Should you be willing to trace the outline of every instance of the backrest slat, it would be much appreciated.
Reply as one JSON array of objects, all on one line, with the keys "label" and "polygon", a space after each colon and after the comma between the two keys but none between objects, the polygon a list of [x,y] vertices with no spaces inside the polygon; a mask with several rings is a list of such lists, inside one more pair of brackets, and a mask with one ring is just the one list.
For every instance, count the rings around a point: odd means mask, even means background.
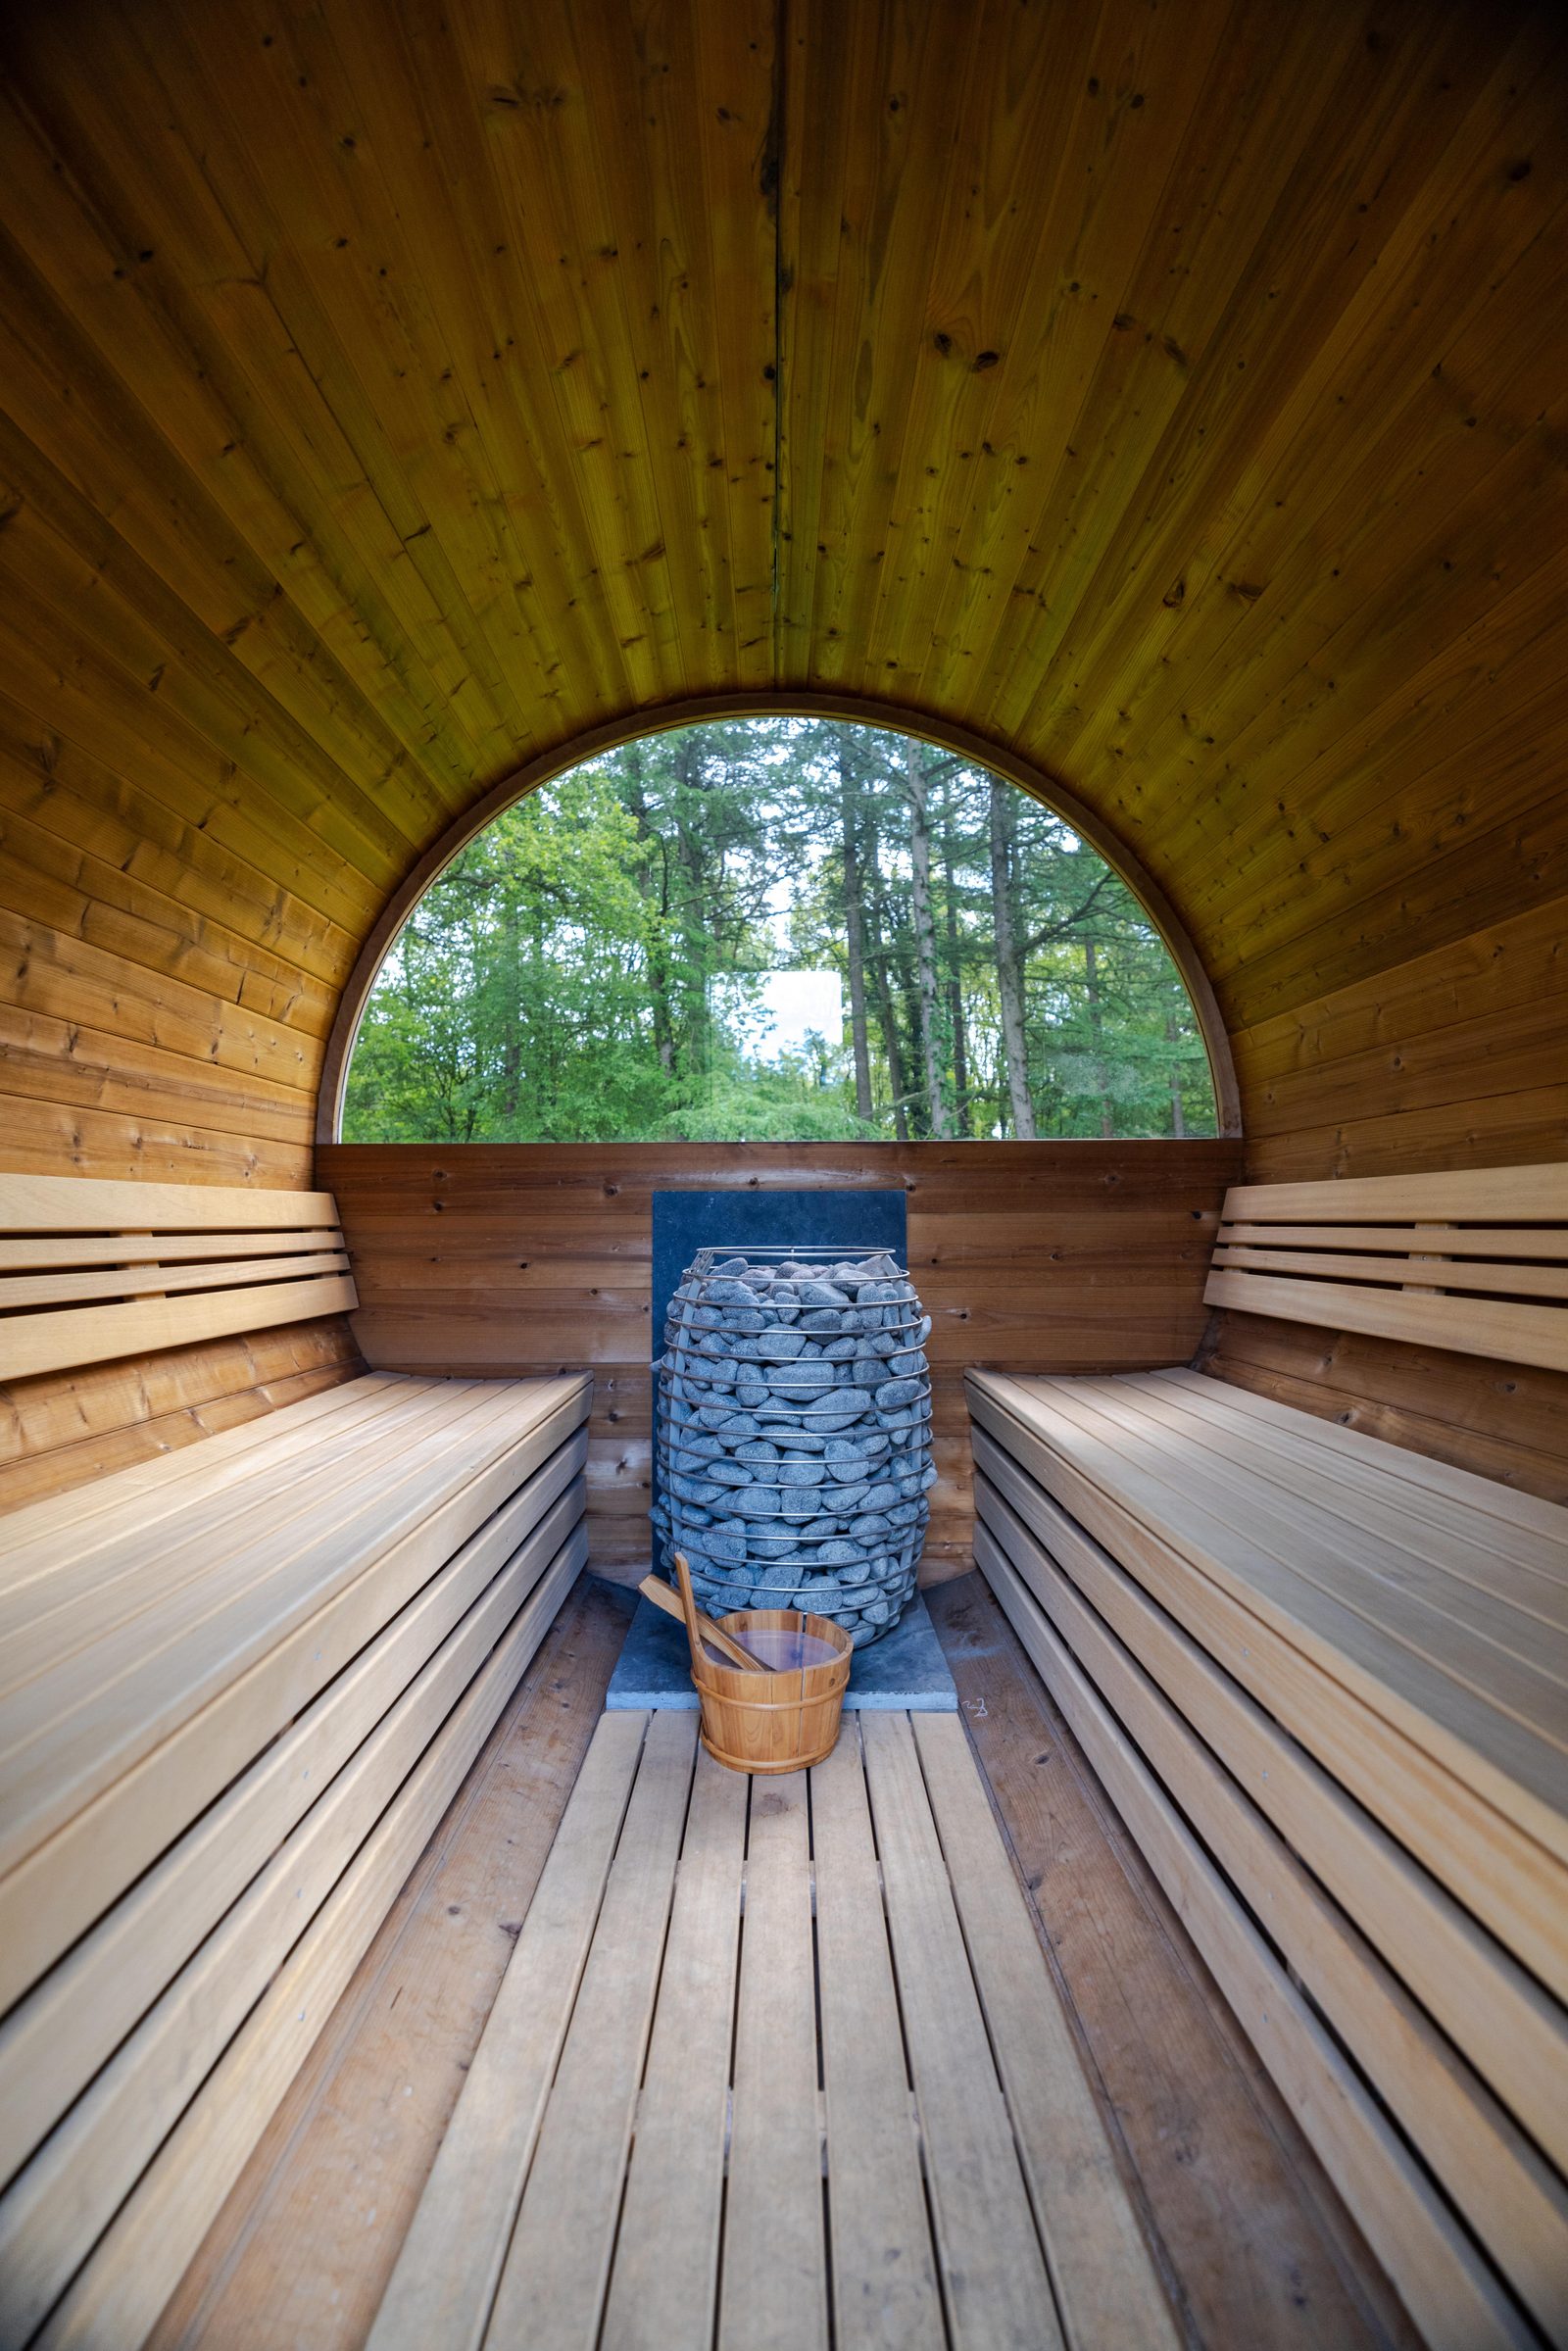
[{"label": "backrest slat", "polygon": [[334,1200],[328,1194],[12,1175],[0,1175],[0,1379],[14,1380],[352,1309],[358,1301]]},{"label": "backrest slat", "polygon": [[0,1174],[0,1231],[16,1234],[268,1230],[290,1231],[312,1226],[337,1228],[340,1222],[331,1193],[117,1181],[5,1173]]},{"label": "backrest slat", "polygon": [[171,1265],[188,1261],[250,1258],[341,1247],[341,1236],[332,1223],[282,1232],[225,1232],[163,1235],[148,1232],[91,1236],[72,1234],[48,1238],[10,1238],[0,1235],[0,1274],[153,1263]]},{"label": "backrest slat", "polygon": [[1553,1369],[1568,1369],[1568,1164],[1443,1172],[1408,1176],[1233,1187],[1227,1195],[1204,1296],[1209,1304]]}]

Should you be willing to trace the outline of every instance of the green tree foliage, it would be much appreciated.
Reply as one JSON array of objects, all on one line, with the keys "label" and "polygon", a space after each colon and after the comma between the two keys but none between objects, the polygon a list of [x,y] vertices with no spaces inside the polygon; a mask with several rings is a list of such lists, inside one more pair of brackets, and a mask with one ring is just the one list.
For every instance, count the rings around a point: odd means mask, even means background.
[{"label": "green tree foliage", "polygon": [[[1167,952],[1136,901],[1100,857],[1045,808],[944,751],[865,726],[772,717],[716,723],[642,739],[581,766],[492,821],[425,893],[387,957],[368,1002],[350,1068],[343,1133],[358,1141],[829,1140],[862,1137],[1132,1136],[1213,1133],[1213,1094],[1192,1007]],[[766,1037],[768,975],[787,969],[838,973],[843,1020],[779,1052]]]}]

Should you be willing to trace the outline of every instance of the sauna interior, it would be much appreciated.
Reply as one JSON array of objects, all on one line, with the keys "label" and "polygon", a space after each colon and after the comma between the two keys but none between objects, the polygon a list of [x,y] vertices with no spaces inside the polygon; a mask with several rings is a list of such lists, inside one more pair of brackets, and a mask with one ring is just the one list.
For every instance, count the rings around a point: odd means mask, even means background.
[{"label": "sauna interior", "polygon": [[[9,0],[0,51],[0,2345],[81,2351],[1485,2351],[1568,2338],[1568,19],[1516,0]],[[959,1122],[762,1133],[368,1134],[344,1115],[379,975],[482,828],[683,729],[760,722],[871,729],[1096,857],[1174,973],[1207,1115],[1148,1126]],[[945,1700],[848,1707],[826,1762],[755,1778],[715,1763],[688,1704],[607,1704],[651,1559],[657,1200],[895,1194],[928,1336],[934,1471],[917,1606]],[[886,919],[906,926],[921,875],[898,865]]]}]

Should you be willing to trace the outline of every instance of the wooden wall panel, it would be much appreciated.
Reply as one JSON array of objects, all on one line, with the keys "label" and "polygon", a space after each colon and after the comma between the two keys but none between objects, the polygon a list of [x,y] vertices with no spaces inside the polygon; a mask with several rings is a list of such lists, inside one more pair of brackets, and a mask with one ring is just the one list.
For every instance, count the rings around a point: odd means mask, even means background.
[{"label": "wooden wall panel", "polygon": [[0,62],[0,1164],[268,1185],[304,1181],[322,1045],[343,980],[386,898],[461,809],[586,729],[705,692],[820,690],[963,724],[1059,778],[1143,859],[1194,938],[1237,1040],[1257,1173],[1549,1154],[1562,1147],[1561,971],[1504,999],[1485,941],[1544,943],[1568,886],[1568,472],[1562,462],[1568,321],[1568,20],[1545,0],[1192,0],[1020,8],[1014,0],[675,0],[653,12],[607,0],[411,9],[394,0],[66,0],[4,12]]},{"label": "wooden wall panel", "polygon": [[[1348,988],[1321,996],[1232,1038],[1250,1127],[1247,1155],[1250,1178],[1281,1180],[1522,1163],[1568,1158],[1568,899],[1558,899]],[[1220,1315],[1207,1369],[1224,1378],[1559,1501],[1568,1501],[1568,1376],[1229,1312]]]},{"label": "wooden wall panel", "polygon": [[175,1348],[143,1359],[124,1360],[0,1386],[0,1512],[191,1443],[350,1378],[363,1369],[345,1315],[335,1315],[309,1322]]},{"label": "wooden wall panel", "polygon": [[962,1369],[971,1364],[1033,1370],[1116,1370],[1188,1360],[1205,1326],[1201,1288],[1224,1187],[1240,1172],[1241,1145],[1224,1141],[1146,1144],[701,1146],[697,1145],[418,1147],[333,1146],[318,1152],[318,1177],[338,1199],[363,1305],[352,1323],[367,1359],[377,1368],[522,1374],[583,1366],[597,1374],[589,1463],[589,1524],[595,1565],[623,1572],[647,1558],[651,1416],[650,1362],[651,1193],[656,1190],[903,1188],[907,1198],[909,1265],[931,1316],[937,1461],[927,1574],[967,1566],[971,1504]]}]

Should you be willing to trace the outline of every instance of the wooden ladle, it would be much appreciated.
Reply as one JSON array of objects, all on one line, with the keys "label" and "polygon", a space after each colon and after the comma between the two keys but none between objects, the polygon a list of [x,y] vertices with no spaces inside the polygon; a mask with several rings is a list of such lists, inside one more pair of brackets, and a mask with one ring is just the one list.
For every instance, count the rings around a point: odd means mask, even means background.
[{"label": "wooden ladle", "polygon": [[706,1613],[696,1607],[686,1560],[677,1554],[675,1564],[683,1586],[680,1596],[659,1577],[652,1573],[642,1581],[639,1590],[654,1604],[687,1626],[689,1637],[693,1632],[730,1663],[747,1671],[767,1672],[766,1666]]}]

